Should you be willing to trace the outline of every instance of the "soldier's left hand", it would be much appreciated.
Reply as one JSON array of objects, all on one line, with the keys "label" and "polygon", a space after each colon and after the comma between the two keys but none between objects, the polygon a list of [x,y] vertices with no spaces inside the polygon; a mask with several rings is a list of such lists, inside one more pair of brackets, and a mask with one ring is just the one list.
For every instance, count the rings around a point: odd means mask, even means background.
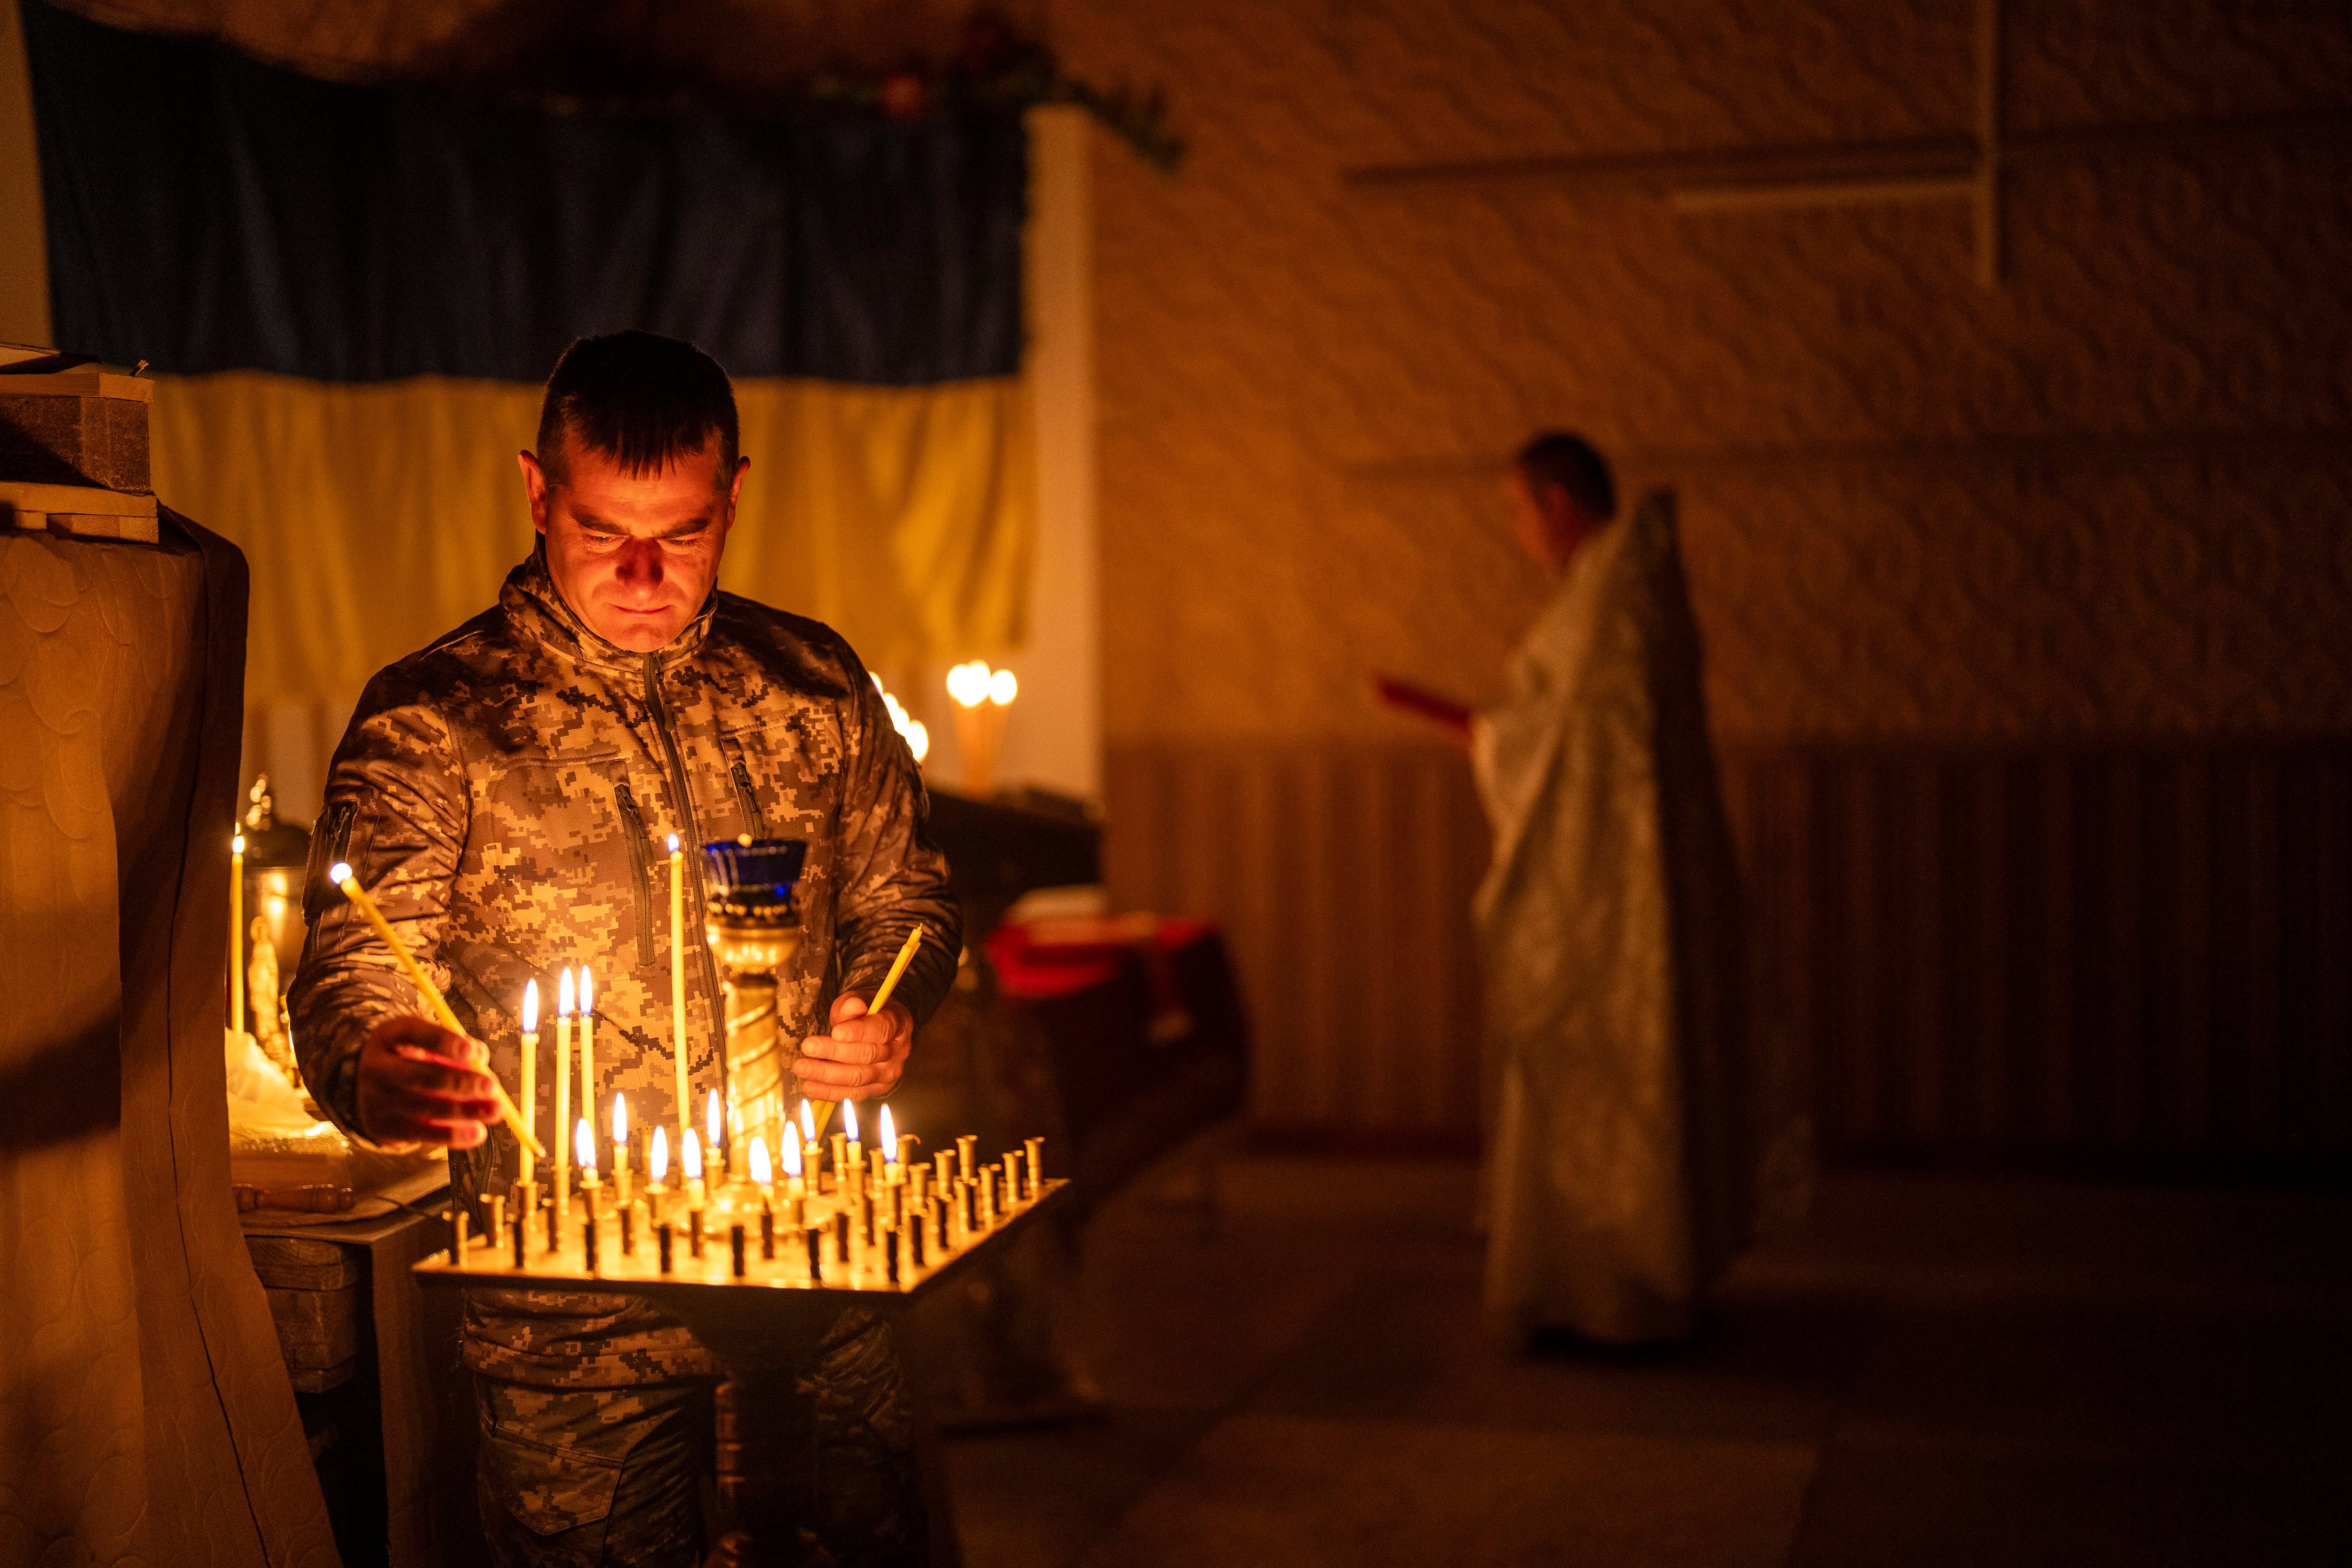
[{"label": "soldier's left hand", "polygon": [[911,1048],[914,1021],[906,1007],[895,1001],[887,1003],[879,1016],[868,1016],[865,998],[846,994],[835,999],[830,1012],[830,1035],[806,1037],[794,1069],[801,1091],[813,1100],[863,1100],[886,1096],[898,1085]]}]

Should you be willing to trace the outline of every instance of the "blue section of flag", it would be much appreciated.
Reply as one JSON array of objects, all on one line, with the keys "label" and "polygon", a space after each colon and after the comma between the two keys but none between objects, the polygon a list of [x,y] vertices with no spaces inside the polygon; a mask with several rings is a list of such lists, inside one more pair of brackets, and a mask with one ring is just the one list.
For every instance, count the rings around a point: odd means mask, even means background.
[{"label": "blue section of flag", "polygon": [[1021,233],[1026,197],[1026,142],[1017,111],[971,110],[903,123],[853,110],[774,118],[562,114],[476,101],[429,89],[338,85],[258,63],[219,45],[124,31],[24,0],[47,210],[55,331],[60,343],[122,365],[144,359],[164,374],[252,369],[335,382],[370,382],[426,374],[540,382],[573,336],[635,326],[696,341],[734,374],[903,386],[1016,374],[1022,345]]}]

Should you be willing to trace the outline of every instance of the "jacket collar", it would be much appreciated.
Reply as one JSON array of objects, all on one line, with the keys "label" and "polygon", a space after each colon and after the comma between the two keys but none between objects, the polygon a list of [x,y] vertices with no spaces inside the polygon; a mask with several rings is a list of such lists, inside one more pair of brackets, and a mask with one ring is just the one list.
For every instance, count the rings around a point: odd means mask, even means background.
[{"label": "jacket collar", "polygon": [[[545,559],[545,541],[540,538],[530,556],[510,571],[500,592],[500,606],[518,635],[548,647],[575,661],[609,671],[642,675],[647,655],[620,647],[592,629],[574,611],[555,585]],[[693,659],[708,637],[719,598],[715,587],[696,616],[671,642],[656,651],[665,670]]]}]

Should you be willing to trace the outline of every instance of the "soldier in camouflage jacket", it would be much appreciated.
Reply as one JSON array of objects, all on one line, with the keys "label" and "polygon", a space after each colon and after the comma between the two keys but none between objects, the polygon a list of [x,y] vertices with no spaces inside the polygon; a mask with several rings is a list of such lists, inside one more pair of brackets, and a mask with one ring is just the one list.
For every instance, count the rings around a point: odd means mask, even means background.
[{"label": "soldier in camouflage jacket", "polygon": [[[605,590],[557,582],[553,536],[509,574],[496,607],[376,676],[363,695],[332,763],[309,883],[310,935],[290,1002],[302,1068],[319,1100],[348,1132],[386,1141],[361,1081],[362,1053],[388,1031],[449,1096],[446,1139],[404,1121],[400,1131],[448,1143],[464,1198],[506,1190],[517,1172],[517,1144],[502,1126],[468,1149],[484,1085],[417,1016],[424,1008],[383,947],[323,879],[327,864],[346,860],[443,989],[500,1079],[519,1086],[519,1006],[525,982],[581,963],[595,970],[597,1125],[606,1132],[614,1093],[626,1092],[635,1127],[675,1127],[667,836],[686,846],[686,930],[702,931],[701,843],[744,834],[808,841],[796,901],[804,938],[779,992],[785,1033],[821,1055],[835,996],[870,996],[911,927],[930,931],[895,994],[916,1021],[929,1016],[952,981],[961,936],[943,858],[924,837],[925,795],[911,755],[853,650],[826,626],[715,590],[660,647],[634,650],[601,635],[573,601]],[[615,1495],[634,1496],[626,1455],[676,1451],[677,1386],[721,1371],[679,1323],[623,1297],[477,1290],[467,1300],[464,1354],[483,1389],[485,1524],[494,1507],[530,1532],[497,1554],[509,1561],[618,1560],[627,1521],[604,1521]],[[862,1451],[887,1476],[847,1483],[917,1513],[896,1362],[879,1325],[847,1319],[811,1352],[802,1382],[816,1400],[826,1467],[848,1478]],[[694,1097],[719,1086],[719,983],[707,944],[688,937],[687,1028]],[[593,385],[574,397],[570,435],[559,416],[560,364],[540,449],[568,443],[573,467],[598,458]],[[576,345],[565,361],[610,344],[629,392],[659,381],[667,341],[625,334]],[[552,1051],[543,1043],[535,1124],[554,1136]],[[821,1099],[860,1096],[856,1068],[804,1085]],[[677,1525],[679,1489],[664,1482],[646,1518]],[[731,394],[727,395],[719,460],[734,472]],[[856,1430],[824,1431],[825,1409],[856,1411]],[[877,1540],[908,1534],[904,1517],[869,1521]],[[557,472],[531,492],[546,532],[544,489],[565,482]],[[663,1554],[648,1535],[629,1561]]]}]

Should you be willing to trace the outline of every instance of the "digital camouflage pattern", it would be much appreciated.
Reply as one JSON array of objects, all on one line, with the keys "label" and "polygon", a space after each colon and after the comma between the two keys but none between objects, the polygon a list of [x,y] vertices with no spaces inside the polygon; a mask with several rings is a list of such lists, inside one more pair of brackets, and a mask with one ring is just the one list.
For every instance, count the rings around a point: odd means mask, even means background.
[{"label": "digital camouflage pattern", "polygon": [[[870,994],[916,923],[944,940],[923,942],[896,994],[920,1022],[952,984],[961,936],[944,860],[922,830],[928,803],[913,760],[856,655],[828,627],[721,592],[670,646],[652,655],[624,651],[587,628],[562,602],[538,552],[509,574],[496,606],[372,680],[335,754],[313,843],[309,939],[291,996],[292,1026],[307,1083],[337,1122],[357,1134],[353,1075],[362,1037],[384,1016],[425,1010],[384,947],[323,876],[326,865],[345,859],[430,973],[511,1091],[520,1086],[518,1010],[526,980],[538,979],[543,1003],[536,1126],[552,1144],[555,970],[585,962],[596,975],[596,1102],[607,1118],[614,1092],[627,1094],[641,1173],[648,1130],[665,1124],[675,1141],[667,835],[676,832],[686,853],[688,1053],[695,1101],[718,1086],[717,977],[702,932],[701,842],[744,834],[809,841],[795,901],[805,934],[778,995],[790,1038],[804,1037],[842,989]],[[467,1359],[480,1373],[534,1386],[615,1387],[717,1370],[674,1321],[614,1296],[474,1291],[468,1294]],[[513,1135],[495,1127],[489,1143],[452,1162],[467,1198],[506,1188],[519,1169]]]},{"label": "digital camouflage pattern", "polygon": [[[698,1478],[709,1463],[711,1384],[702,1379],[628,1389],[541,1389],[478,1378],[476,1391],[483,1454],[478,1497],[492,1558],[501,1567],[614,1564],[687,1567],[699,1561],[703,1545]],[[888,1326],[861,1311],[845,1311],[799,1367],[738,1383],[737,1406],[756,1413],[767,1429],[760,1452],[793,1467],[793,1474],[754,1477],[751,1525],[762,1547],[797,1537],[798,1551],[778,1558],[835,1568],[908,1568],[929,1561],[928,1528],[916,1467],[914,1426]]]}]

